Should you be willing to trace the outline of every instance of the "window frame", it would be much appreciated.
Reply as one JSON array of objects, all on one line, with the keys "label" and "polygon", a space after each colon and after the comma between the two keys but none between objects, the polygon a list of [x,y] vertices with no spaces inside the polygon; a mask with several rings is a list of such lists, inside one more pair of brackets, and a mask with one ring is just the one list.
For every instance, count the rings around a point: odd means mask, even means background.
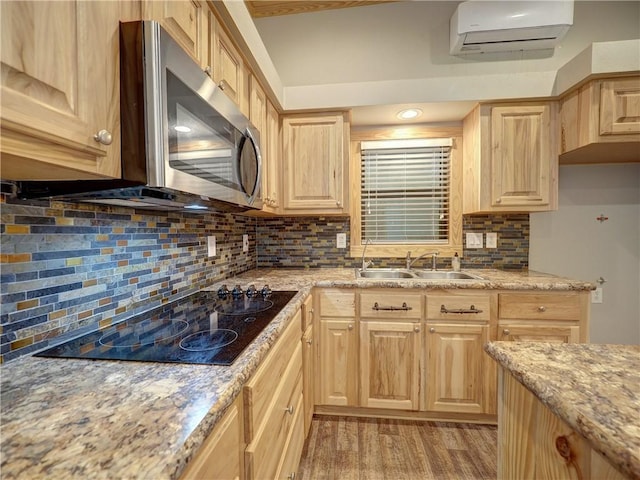
[{"label": "window frame", "polygon": [[388,127],[352,129],[350,143],[350,214],[351,218],[350,239],[350,257],[361,257],[364,249],[361,237],[362,228],[361,203],[361,154],[360,145],[362,141],[378,140],[431,138],[453,138],[453,144],[451,148],[450,166],[451,170],[449,199],[450,205],[450,216],[448,242],[440,244],[380,244],[370,243],[366,248],[366,258],[404,258],[409,250],[414,258],[422,254],[438,250],[440,256],[451,257],[457,252],[462,256],[462,226],[463,222],[462,209],[462,127],[443,127],[413,126],[411,127]]}]

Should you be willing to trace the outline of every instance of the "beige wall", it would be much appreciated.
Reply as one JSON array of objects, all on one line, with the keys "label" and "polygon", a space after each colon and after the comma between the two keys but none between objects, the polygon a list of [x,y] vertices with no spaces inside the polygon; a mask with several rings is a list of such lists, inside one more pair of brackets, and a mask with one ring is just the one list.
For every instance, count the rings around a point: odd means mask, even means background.
[{"label": "beige wall", "polygon": [[[535,213],[530,216],[531,231],[529,264],[531,269],[572,277],[594,282],[601,276],[605,279],[602,304],[592,304],[591,330],[591,343],[640,344],[640,164],[623,165],[598,165],[566,166],[560,167],[559,188],[559,210],[555,212]],[[595,219],[602,214],[609,219],[603,223]]]}]

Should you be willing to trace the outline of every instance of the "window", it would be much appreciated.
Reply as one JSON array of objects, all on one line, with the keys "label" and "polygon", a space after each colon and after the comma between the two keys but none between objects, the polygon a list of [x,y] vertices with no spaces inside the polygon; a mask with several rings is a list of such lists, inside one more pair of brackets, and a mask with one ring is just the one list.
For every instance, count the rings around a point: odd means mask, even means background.
[{"label": "window", "polygon": [[[421,139],[414,133],[411,138],[384,140],[385,136],[378,131],[372,135],[367,132],[352,134],[352,158],[351,251],[352,256],[360,256],[367,242],[367,257],[381,257],[404,258],[409,250],[415,256],[435,250],[445,257],[462,251],[461,133],[434,138],[429,132]],[[382,140],[369,140],[375,137]]]},{"label": "window", "polygon": [[409,140],[369,141],[361,143],[361,221],[362,241],[390,244],[448,244],[450,209],[449,200],[451,139],[414,139]]}]

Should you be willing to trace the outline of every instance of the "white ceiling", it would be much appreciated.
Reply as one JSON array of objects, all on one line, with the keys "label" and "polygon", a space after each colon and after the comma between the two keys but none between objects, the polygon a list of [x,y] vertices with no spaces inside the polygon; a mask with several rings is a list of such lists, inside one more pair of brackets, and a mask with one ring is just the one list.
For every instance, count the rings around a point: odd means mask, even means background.
[{"label": "white ceiling", "polygon": [[459,1],[408,1],[326,11],[253,19],[255,26],[282,84],[283,106],[288,110],[328,108],[352,108],[353,125],[380,125],[400,123],[395,114],[404,106],[419,106],[426,113],[412,123],[459,121],[471,108],[476,101],[506,98],[525,98],[550,95],[553,91],[557,70],[594,42],[640,38],[640,1],[575,1],[574,24],[560,45],[553,50],[472,55],[463,57],[449,56],[449,20]]}]

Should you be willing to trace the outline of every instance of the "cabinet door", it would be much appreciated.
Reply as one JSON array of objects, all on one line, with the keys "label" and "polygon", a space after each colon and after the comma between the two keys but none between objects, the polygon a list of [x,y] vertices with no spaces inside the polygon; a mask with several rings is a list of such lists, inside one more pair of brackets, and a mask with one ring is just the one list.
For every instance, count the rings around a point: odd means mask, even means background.
[{"label": "cabinet door", "polygon": [[210,62],[213,66],[213,79],[231,100],[238,105],[243,113],[249,114],[246,108],[247,101],[245,92],[246,84],[246,71],[242,57],[231,40],[218,21],[214,19],[213,24],[210,26],[213,30],[210,40],[213,44]]},{"label": "cabinet door", "polygon": [[197,0],[178,1],[172,0],[144,0],[143,5],[143,18],[157,21],[196,62],[204,68],[207,62],[206,55],[206,47],[208,23],[206,17],[206,12],[203,8],[203,3]]},{"label": "cabinet door", "polygon": [[283,169],[284,209],[296,212],[306,211],[317,213],[343,213],[346,208],[344,199],[347,170],[345,166],[345,159],[347,155],[345,145],[345,123],[343,114],[333,114],[307,117],[284,117],[283,122]]},{"label": "cabinet door", "polygon": [[[43,180],[84,179],[120,176],[119,87],[119,20],[130,20],[135,6],[127,2],[43,2],[1,1],[0,12],[2,17],[1,76],[2,175],[4,179]],[[96,139],[96,134],[104,129],[109,135]]]},{"label": "cabinet door", "polygon": [[314,338],[313,325],[309,325],[306,330],[302,339],[303,357],[303,377],[304,423],[304,437],[306,438],[310,429],[314,411],[315,392],[314,383],[314,373],[315,369],[314,354]]},{"label": "cabinet door", "polygon": [[544,325],[514,325],[502,323],[499,329],[499,341],[527,341],[567,343],[580,343],[580,328],[576,326],[556,325],[558,326]]},{"label": "cabinet door", "polygon": [[420,379],[419,358],[421,349],[420,330],[420,323],[361,321],[360,329],[360,406],[364,407],[398,409],[403,410],[418,410],[419,404],[419,389]]},{"label": "cabinet door", "polygon": [[324,405],[353,406],[357,404],[358,355],[357,346],[357,333],[355,320],[328,320],[322,319],[319,323],[320,328],[318,373],[319,381],[318,403]]},{"label": "cabinet door", "polygon": [[488,359],[482,347],[489,339],[489,329],[488,325],[443,324],[427,323],[427,372],[426,401],[427,410],[433,411],[471,413],[488,413],[489,393],[492,384],[495,384],[495,374],[490,373]]},{"label": "cabinet door", "polygon": [[193,460],[188,463],[180,480],[195,480],[205,478],[215,480],[234,480],[242,478],[242,456],[244,448],[242,441],[242,433],[241,412],[242,404],[240,396],[229,408],[213,431],[207,438]]},{"label": "cabinet door", "polygon": [[603,81],[601,87],[600,112],[600,135],[614,135],[635,134],[640,133],[640,77],[633,78]]},{"label": "cabinet door", "polygon": [[281,133],[279,115],[277,111],[271,102],[267,101],[266,116],[266,135],[262,137],[263,141],[262,145],[263,163],[263,209],[270,212],[277,212],[280,205],[280,177],[281,155]]},{"label": "cabinet door", "polygon": [[519,206],[523,207],[546,206],[550,204],[552,162],[557,162],[556,150],[552,144],[551,105],[540,105],[538,106],[515,106],[493,107],[491,111],[491,206],[496,207],[508,207]]}]

